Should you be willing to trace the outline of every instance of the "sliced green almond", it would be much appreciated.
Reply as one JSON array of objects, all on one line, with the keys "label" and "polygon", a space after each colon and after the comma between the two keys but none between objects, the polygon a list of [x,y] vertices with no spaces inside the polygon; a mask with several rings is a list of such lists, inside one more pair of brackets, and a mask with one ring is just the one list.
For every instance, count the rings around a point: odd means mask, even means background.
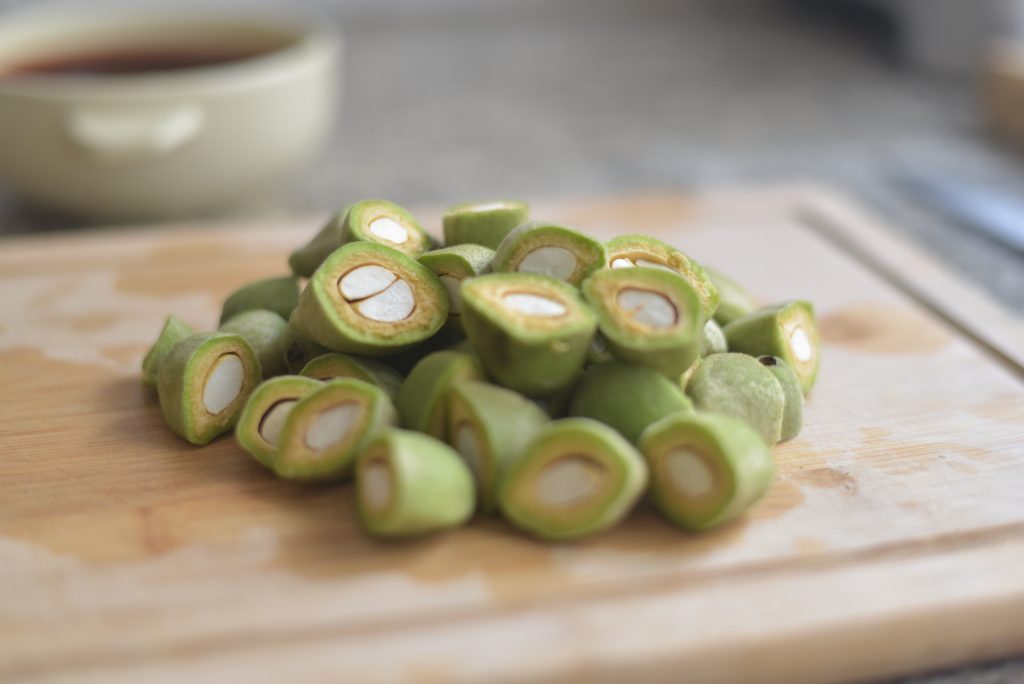
[{"label": "sliced green almond", "polygon": [[476,357],[469,353],[445,350],[432,353],[422,359],[412,370],[400,387],[396,404],[402,427],[426,433],[443,441],[447,435],[447,403],[449,391],[454,382],[469,379],[484,379],[484,371]]},{"label": "sliced green almond", "polygon": [[640,440],[639,447],[648,464],[653,502],[667,519],[687,530],[700,531],[715,527],[739,516],[763,495],[770,486],[774,473],[774,464],[768,447],[755,430],[739,419],[717,413],[672,414],[647,429]]},{"label": "sliced green almond", "polygon": [[728,345],[723,330],[714,319],[710,319],[705,324],[702,332],[701,349],[701,356],[707,356],[713,354],[728,352]]},{"label": "sliced green almond", "polygon": [[334,351],[374,356],[393,354],[416,345],[434,335],[446,321],[448,312],[448,295],[439,279],[429,269],[396,250],[369,242],[351,242],[332,253],[318,269],[301,295],[290,321],[298,336]]},{"label": "sliced green almond", "polygon": [[670,414],[681,412],[693,412],[692,403],[679,385],[653,369],[643,366],[615,361],[594,365],[588,368],[576,389],[570,409],[570,415],[590,418],[601,422],[616,430],[631,443],[636,443],[643,431],[651,424]]},{"label": "sliced green almond", "polygon": [[719,295],[719,305],[714,315],[714,319],[722,328],[735,320],[751,313],[758,308],[758,303],[741,285],[728,276],[712,268],[706,268],[707,275],[718,291]]},{"label": "sliced green almond", "polygon": [[331,352],[325,347],[302,337],[290,322],[284,334],[283,344],[285,365],[289,373],[296,374],[302,369],[313,359]]},{"label": "sliced green almond", "polygon": [[369,534],[382,537],[407,537],[432,533],[462,525],[470,519],[476,506],[473,476],[459,455],[448,445],[428,435],[411,431],[390,429],[383,432],[366,447],[356,462],[355,484],[358,517],[364,530]]},{"label": "sliced green almond", "polygon": [[300,371],[300,375],[323,381],[345,378],[352,378],[373,384],[384,390],[392,400],[397,398],[399,388],[403,381],[403,376],[390,366],[378,360],[352,355],[329,352],[311,359]]},{"label": "sliced green almond", "polygon": [[681,251],[659,240],[645,235],[631,234],[616,237],[606,243],[606,267],[614,269],[642,267],[674,272],[682,276],[696,292],[700,301],[705,319],[712,317],[719,305],[719,294],[704,268]]},{"label": "sliced green almond", "polygon": [[498,273],[526,273],[547,276],[578,286],[589,274],[602,267],[605,259],[605,248],[600,242],[571,228],[543,222],[535,221],[522,224],[509,232],[497,248],[491,269]]},{"label": "sliced green almond", "polygon": [[345,218],[348,213],[349,207],[345,207],[329,219],[316,235],[307,244],[291,253],[288,260],[290,268],[295,275],[310,278],[316,270],[329,255],[343,244],[343,227]]},{"label": "sliced green almond", "polygon": [[293,276],[285,276],[259,280],[248,284],[236,290],[224,300],[220,320],[221,324],[240,313],[247,311],[261,309],[273,311],[286,320],[297,304],[299,296],[298,280]]},{"label": "sliced green almond", "polygon": [[795,300],[762,309],[729,323],[724,329],[730,350],[754,356],[770,355],[782,358],[797,374],[804,394],[808,393],[815,383],[820,362],[820,337],[812,306],[809,302]]},{"label": "sliced green almond", "polygon": [[287,373],[286,352],[288,322],[278,314],[269,310],[251,310],[235,315],[220,325],[219,331],[237,334],[246,339],[259,358],[264,379]]},{"label": "sliced green almond", "polygon": [[323,383],[320,388],[298,401],[290,410],[279,433],[279,445],[272,464],[274,471],[284,479],[308,481],[337,480],[349,474],[355,456],[383,429],[397,424],[397,414],[390,399],[379,387],[356,379],[344,378]]},{"label": "sliced green almond", "polygon": [[189,325],[174,315],[170,315],[166,319],[157,339],[145,355],[142,362],[142,381],[145,386],[155,388],[157,384],[159,365],[168,352],[180,341],[195,334],[195,330]]},{"label": "sliced green almond", "polygon": [[678,377],[699,356],[704,319],[696,291],[679,274],[648,268],[600,269],[584,281],[581,290],[585,300],[597,314],[600,330],[614,356],[618,359],[649,366],[670,377]]},{"label": "sliced green almond", "polygon": [[752,426],[769,446],[780,441],[785,407],[785,395],[779,382],[771,372],[754,358],[740,353],[723,353],[705,357],[687,385],[686,391],[697,410],[724,414],[743,420]]},{"label": "sliced green almond", "polygon": [[383,200],[363,200],[352,205],[345,218],[342,231],[344,242],[365,241],[376,243],[395,249],[414,258],[431,248],[431,239],[421,226],[407,210],[396,204]]},{"label": "sliced green almond", "polygon": [[311,378],[291,375],[282,375],[263,382],[251,393],[239,417],[235,430],[236,439],[241,447],[263,465],[272,468],[276,458],[281,431],[292,408],[302,399],[322,387],[322,383]]},{"label": "sliced green almond", "polygon": [[584,363],[590,341],[596,328],[596,317],[580,297],[576,289],[554,278],[524,273],[486,274],[464,281],[462,288],[463,322],[469,340],[486,370],[498,383],[532,397],[553,395],[573,383]]},{"label": "sliced green almond", "polygon": [[479,381],[462,380],[453,384],[449,396],[447,422],[448,441],[459,453],[472,471],[476,481],[480,508],[487,513],[496,510],[497,484],[505,466],[519,457],[526,445],[541,427],[550,420],[547,414],[530,400],[511,390]]},{"label": "sliced green almond", "polygon": [[180,340],[165,356],[159,366],[157,386],[162,414],[172,431],[193,444],[205,444],[232,428],[251,391],[260,382],[261,372],[258,357],[245,339],[238,335],[227,333],[200,333]]},{"label": "sliced green almond", "polygon": [[492,201],[465,203],[450,207],[443,216],[444,239],[447,246],[466,244],[481,245],[495,250],[509,232],[529,219],[529,208],[527,204],[519,201],[498,200]]},{"label": "sliced green almond", "polygon": [[436,274],[447,291],[449,299],[449,312],[446,327],[459,332],[462,332],[461,313],[462,309],[460,288],[464,279],[482,274],[489,269],[495,253],[489,248],[474,244],[460,244],[427,252],[420,256],[418,261]]},{"label": "sliced green almond", "polygon": [[804,399],[799,379],[793,369],[780,358],[773,356],[761,356],[756,359],[773,374],[783,390],[785,400],[780,441],[787,441],[796,437],[799,433],[802,427]]},{"label": "sliced green almond", "polygon": [[550,423],[541,428],[519,457],[509,464],[499,480],[498,499],[501,510],[513,525],[539,538],[555,541],[575,540],[605,531],[623,519],[643,492],[647,481],[647,472],[642,455],[614,430],[596,421],[584,418],[567,418]]}]

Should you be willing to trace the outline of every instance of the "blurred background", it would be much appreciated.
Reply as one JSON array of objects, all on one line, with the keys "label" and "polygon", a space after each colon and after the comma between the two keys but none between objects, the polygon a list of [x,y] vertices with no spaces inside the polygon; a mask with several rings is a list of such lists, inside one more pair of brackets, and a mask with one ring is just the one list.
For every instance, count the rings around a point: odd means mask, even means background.
[{"label": "blurred background", "polygon": [[[1024,3],[1014,1],[876,0],[817,2],[810,0],[433,0],[301,0],[297,3],[221,0],[216,7],[287,10],[338,24],[344,35],[343,96],[336,129],[316,161],[284,188],[231,210],[240,214],[327,212],[356,197],[384,197],[407,205],[440,205],[468,199],[508,196],[530,199],[756,183],[814,181],[837,185],[891,219],[890,223],[987,288],[1010,307],[1024,312],[1024,262],[1021,257],[1022,223],[1024,160],[1014,142],[1024,143],[1024,97],[1015,115],[990,103],[997,80],[1011,102],[1024,81],[992,78],[992,45],[1024,34]],[[27,206],[0,185],[0,230],[7,233],[72,228],[89,222]],[[996,221],[1002,240],[976,229]],[[23,0],[0,0],[0,11],[30,4]]]}]

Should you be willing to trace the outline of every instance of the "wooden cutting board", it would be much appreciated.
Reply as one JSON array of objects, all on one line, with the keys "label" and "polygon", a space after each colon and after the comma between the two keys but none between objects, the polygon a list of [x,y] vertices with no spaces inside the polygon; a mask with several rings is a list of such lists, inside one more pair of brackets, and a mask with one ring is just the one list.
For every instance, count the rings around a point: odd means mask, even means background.
[{"label": "wooden cutting board", "polygon": [[621,231],[652,232],[738,277],[768,301],[800,296],[815,301],[825,342],[823,365],[800,438],[776,449],[779,475],[768,496],[744,521],[703,537],[680,534],[644,507],[610,534],[576,545],[550,546],[522,537],[498,520],[478,520],[465,529],[408,544],[384,544],[362,537],[353,520],[351,490],[344,486],[301,486],[274,480],[225,439],[203,448],[188,447],[165,430],[154,398],[139,385],[137,366],[168,312],[202,327],[213,327],[223,295],[247,280],[282,273],[286,254],[316,229],[317,220],[257,225],[189,226],[0,241],[0,677],[7,682],[445,682],[842,682],[1024,652],[1024,326],[841,199],[814,187],[688,195],[661,194],[610,200],[545,203],[534,212],[607,237]]}]

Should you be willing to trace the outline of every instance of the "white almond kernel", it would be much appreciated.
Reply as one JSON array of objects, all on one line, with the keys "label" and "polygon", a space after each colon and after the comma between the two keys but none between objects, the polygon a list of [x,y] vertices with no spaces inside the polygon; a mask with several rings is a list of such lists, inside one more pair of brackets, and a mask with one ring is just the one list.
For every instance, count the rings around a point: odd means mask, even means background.
[{"label": "white almond kernel", "polygon": [[712,489],[714,482],[713,474],[702,458],[692,449],[684,447],[677,447],[668,452],[665,458],[665,463],[672,486],[685,496],[694,498],[702,496]]},{"label": "white almond kernel", "polygon": [[461,279],[446,274],[439,277],[447,292],[449,300],[449,313],[456,316],[462,312],[462,306],[460,288],[462,283]]},{"label": "white almond kernel", "polygon": [[292,409],[298,400],[296,399],[278,401],[265,413],[259,427],[259,432],[263,439],[270,444],[275,446],[279,443],[280,433]]},{"label": "white almond kernel", "polygon": [[502,301],[505,306],[515,312],[533,317],[546,318],[562,316],[567,312],[567,308],[560,302],[537,294],[517,292],[504,295]]},{"label": "white almond kernel", "polygon": [[398,279],[386,289],[375,295],[355,304],[355,309],[364,317],[373,321],[387,323],[393,323],[403,320],[412,314],[415,307],[415,299],[411,288],[405,280]]},{"label": "white almond kernel", "polygon": [[403,244],[407,242],[409,238],[409,232],[402,224],[390,217],[381,217],[371,221],[368,226],[369,231],[377,237],[395,244]]},{"label": "white almond kernel", "polygon": [[321,451],[344,440],[358,423],[365,409],[361,403],[351,401],[337,405],[319,413],[310,423],[305,434],[305,444],[314,451]]},{"label": "white almond kernel", "polygon": [[480,483],[482,468],[482,451],[479,437],[475,428],[471,423],[465,422],[456,427],[454,440],[456,449],[463,458],[473,473],[476,480]]},{"label": "white almond kernel", "polygon": [[203,391],[202,400],[204,408],[211,414],[218,414],[229,406],[238,396],[241,390],[244,378],[244,366],[239,356],[232,353],[222,355],[216,359],[208,376]]},{"label": "white almond kernel", "polygon": [[359,484],[363,499],[370,509],[379,511],[387,507],[390,503],[393,496],[392,492],[393,488],[391,470],[387,463],[379,459],[375,459],[368,463],[362,471]]},{"label": "white almond kernel", "polygon": [[544,467],[538,475],[534,483],[537,497],[544,504],[552,507],[565,508],[574,506],[587,500],[598,491],[601,480],[605,471],[591,459],[578,456],[570,456],[558,459]]},{"label": "white almond kernel", "polygon": [[811,359],[813,354],[813,349],[809,338],[805,330],[801,327],[796,327],[790,335],[791,348],[798,361],[805,362]]},{"label": "white almond kernel", "polygon": [[567,281],[575,272],[577,261],[576,256],[570,251],[562,247],[552,246],[544,246],[529,252],[520,262],[517,268],[518,272],[540,274]]},{"label": "white almond kernel", "polygon": [[340,279],[338,285],[340,293],[348,301],[360,300],[381,292],[397,280],[397,276],[389,270],[383,267],[371,264],[358,267],[351,270]]},{"label": "white almond kernel", "polygon": [[644,325],[654,328],[667,328],[675,325],[678,319],[677,311],[671,300],[663,294],[649,290],[626,288],[617,293],[616,302],[619,308],[636,321]]}]

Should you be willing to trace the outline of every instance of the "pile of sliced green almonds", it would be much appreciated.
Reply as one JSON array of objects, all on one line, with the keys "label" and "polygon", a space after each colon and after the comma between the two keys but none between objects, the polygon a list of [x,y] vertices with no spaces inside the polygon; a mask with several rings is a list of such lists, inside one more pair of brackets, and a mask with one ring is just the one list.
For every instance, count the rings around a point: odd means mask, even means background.
[{"label": "pile of sliced green almonds", "polygon": [[239,446],[282,479],[305,481],[355,480],[357,515],[368,534],[389,537],[421,535],[465,524],[475,513],[503,515],[514,527],[546,540],[574,540],[601,532],[623,520],[644,492],[667,519],[688,531],[706,530],[736,518],[768,490],[775,470],[769,447],[798,435],[805,397],[815,382],[819,361],[819,339],[812,307],[802,300],[761,307],[735,282],[702,266],[674,247],[644,235],[624,235],[604,243],[572,228],[530,219],[527,204],[507,200],[451,207],[443,218],[445,246],[439,248],[408,211],[387,201],[365,199],[342,210],[288,260],[292,274],[249,283],[226,298],[218,331],[199,333],[172,315],[142,363],[144,383],[156,389],[170,429],[193,444],[204,444],[234,428]]}]

